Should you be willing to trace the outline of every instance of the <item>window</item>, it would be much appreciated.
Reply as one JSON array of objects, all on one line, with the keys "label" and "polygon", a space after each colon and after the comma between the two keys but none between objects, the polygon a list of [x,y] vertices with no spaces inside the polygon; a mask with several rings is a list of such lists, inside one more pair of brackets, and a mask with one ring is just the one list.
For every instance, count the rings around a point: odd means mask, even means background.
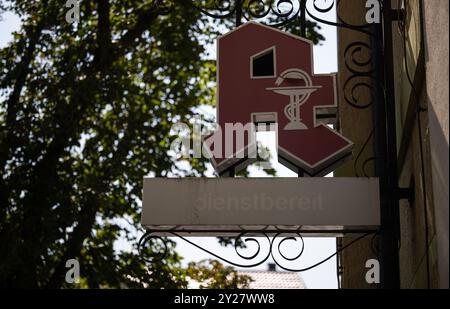
[{"label": "window", "polygon": [[275,67],[275,47],[272,47],[259,53],[255,55],[251,56],[251,78],[272,78],[276,76]]}]

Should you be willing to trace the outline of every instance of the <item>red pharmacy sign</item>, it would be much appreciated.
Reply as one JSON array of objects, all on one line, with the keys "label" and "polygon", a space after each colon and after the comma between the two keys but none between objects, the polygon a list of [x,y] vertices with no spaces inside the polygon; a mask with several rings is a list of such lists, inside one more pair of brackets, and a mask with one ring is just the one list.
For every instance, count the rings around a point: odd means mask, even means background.
[{"label": "red pharmacy sign", "polygon": [[[253,22],[249,22],[217,39],[218,61],[217,65],[218,89],[217,116],[218,128],[215,133],[205,138],[205,145],[211,156],[211,160],[217,172],[222,173],[231,168],[241,169],[255,160],[255,133],[261,125],[276,124],[277,137],[279,161],[294,171],[301,170],[312,176],[325,174],[350,155],[353,143],[325,124],[319,122],[316,115],[319,110],[337,106],[336,74],[313,74],[313,47],[311,41]],[[238,128],[246,129],[244,138],[238,142]],[[232,134],[227,137],[227,127],[233,128]]]}]

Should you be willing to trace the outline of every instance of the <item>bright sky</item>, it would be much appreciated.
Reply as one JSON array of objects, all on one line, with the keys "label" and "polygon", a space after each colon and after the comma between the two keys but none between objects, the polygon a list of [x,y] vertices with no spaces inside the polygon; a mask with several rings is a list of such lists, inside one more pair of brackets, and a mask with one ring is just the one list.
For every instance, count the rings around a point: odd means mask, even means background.
[{"label": "bright sky", "polygon": [[[321,33],[327,40],[320,46],[314,46],[314,63],[315,73],[328,73],[337,71],[337,47],[336,28],[330,26],[322,25]],[[288,265],[293,268],[303,268],[314,264],[334,253],[336,250],[335,238],[305,238],[305,249],[304,253],[299,261],[293,264]],[[336,267],[336,260],[334,258],[319,266],[306,272],[300,273],[308,288],[337,288]],[[0,47],[2,47],[12,40],[12,32],[17,31],[20,27],[20,21],[18,17],[13,14],[7,12],[1,16],[0,27]],[[185,242],[179,239],[177,241],[177,251],[185,258],[182,264],[186,265],[190,261],[198,261],[202,259],[214,258]],[[225,248],[218,246],[217,242],[215,238],[189,238],[198,244],[230,260],[236,260],[236,255],[233,248]],[[276,158],[275,148],[275,137],[273,133],[258,133],[258,138],[264,145],[268,146],[272,154],[272,158]],[[287,177],[297,177],[295,174],[274,160],[273,159],[272,164],[277,171],[278,176]],[[288,256],[294,256],[298,253],[297,246],[293,243],[286,243],[287,250],[283,252]],[[265,173],[255,167],[250,167],[251,177],[264,177]],[[325,19],[330,21],[335,20],[335,10],[321,16]],[[215,114],[214,109],[205,108],[205,113]],[[266,263],[255,269],[267,269]]]}]

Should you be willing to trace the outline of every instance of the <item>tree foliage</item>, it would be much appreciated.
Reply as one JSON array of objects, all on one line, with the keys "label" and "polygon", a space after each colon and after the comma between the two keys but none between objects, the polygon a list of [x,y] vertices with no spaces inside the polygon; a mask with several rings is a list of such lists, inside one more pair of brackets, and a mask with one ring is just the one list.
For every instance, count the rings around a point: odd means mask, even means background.
[{"label": "tree foliage", "polygon": [[[63,0],[6,0],[1,3],[0,11],[12,11],[21,18],[22,25],[11,43],[0,50],[0,241],[0,287],[73,287],[65,283],[66,261],[76,257],[80,262],[82,279],[78,287],[148,287],[169,288],[186,286],[186,271],[181,268],[180,257],[174,249],[174,242],[169,242],[167,259],[147,266],[136,253],[136,248],[125,249],[116,246],[120,238],[135,243],[139,221],[143,177],[147,175],[164,176],[175,174],[202,176],[206,172],[205,159],[192,160],[188,171],[180,170],[173,157],[166,155],[174,137],[169,133],[173,124],[180,121],[188,123],[197,113],[195,107],[204,104],[214,104],[214,88],[208,83],[215,80],[215,65],[204,58],[205,48],[217,34],[210,20],[185,1],[84,0],[80,2],[80,22],[70,24],[64,19],[67,11]],[[191,264],[189,272],[196,271]]]},{"label": "tree foliage", "polygon": [[198,284],[198,288],[202,289],[206,288],[211,289],[237,289],[248,288],[252,280],[248,275],[239,275],[231,266],[225,266],[216,260],[203,260],[197,263],[189,263],[187,270],[187,278],[197,284]]}]

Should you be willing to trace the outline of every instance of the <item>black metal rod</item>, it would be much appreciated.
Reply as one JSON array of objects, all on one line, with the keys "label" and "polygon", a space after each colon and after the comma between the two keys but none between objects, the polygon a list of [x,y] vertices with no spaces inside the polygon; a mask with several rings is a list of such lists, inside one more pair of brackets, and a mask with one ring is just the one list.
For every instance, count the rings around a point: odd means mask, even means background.
[{"label": "black metal rod", "polygon": [[[387,289],[398,289],[400,286],[398,242],[399,238],[399,204],[396,192],[398,185],[395,107],[395,97],[393,64],[392,19],[390,14],[383,14],[383,23],[374,26],[374,35],[372,41],[374,54],[373,63],[375,69],[375,82],[381,83],[384,87],[376,85],[374,96],[374,120],[376,129],[374,133],[377,176],[380,178],[380,213],[381,217],[380,240],[380,279],[381,287]],[[391,8],[391,0],[384,0],[384,13],[388,12]]]},{"label": "black metal rod", "polygon": [[301,37],[306,38],[306,0],[301,0],[300,3],[300,31]]},{"label": "black metal rod", "polygon": [[299,233],[307,235],[312,237],[314,237],[310,235],[335,235],[332,237],[345,237],[355,235],[369,233],[373,234],[377,234],[380,232],[376,229],[365,228],[345,229],[332,229],[328,230],[324,229],[320,230],[298,229],[229,229],[204,229],[198,228],[192,229],[186,228],[182,228],[152,229],[150,228],[145,230],[148,233],[158,233],[162,234],[179,233],[193,234],[204,233],[220,234],[221,233],[225,235],[227,234],[238,234],[247,233],[250,235],[256,234],[265,233],[269,235],[282,233],[285,234],[292,234]]},{"label": "black metal rod", "polygon": [[235,26],[237,27],[241,25],[242,23],[242,0],[236,0],[236,13]]}]

